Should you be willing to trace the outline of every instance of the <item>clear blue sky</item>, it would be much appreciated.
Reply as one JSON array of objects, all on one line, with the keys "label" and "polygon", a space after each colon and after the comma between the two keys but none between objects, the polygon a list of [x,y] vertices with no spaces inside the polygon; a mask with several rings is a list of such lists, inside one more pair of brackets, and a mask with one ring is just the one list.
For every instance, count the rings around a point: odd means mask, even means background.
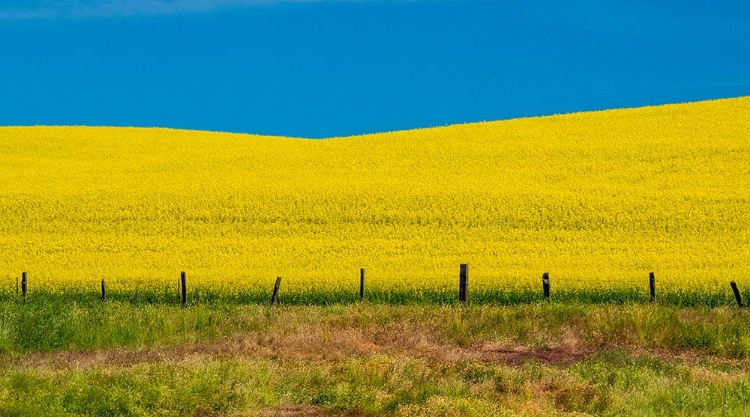
[{"label": "clear blue sky", "polygon": [[750,95],[750,1],[661,0],[601,1],[515,0],[309,1],[239,0],[77,0],[49,1],[7,0],[0,3],[0,125],[84,125],[153,126],[308,137],[315,138],[529,116]]}]

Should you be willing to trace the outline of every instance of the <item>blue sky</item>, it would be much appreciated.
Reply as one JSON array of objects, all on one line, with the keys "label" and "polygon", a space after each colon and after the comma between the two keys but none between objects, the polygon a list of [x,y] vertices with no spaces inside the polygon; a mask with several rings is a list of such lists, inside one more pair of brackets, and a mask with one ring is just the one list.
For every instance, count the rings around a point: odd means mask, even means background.
[{"label": "blue sky", "polygon": [[12,0],[0,2],[0,125],[80,125],[155,126],[319,138],[479,121],[750,95],[750,1],[654,0],[645,1],[449,0],[341,0],[79,0],[45,1]]}]

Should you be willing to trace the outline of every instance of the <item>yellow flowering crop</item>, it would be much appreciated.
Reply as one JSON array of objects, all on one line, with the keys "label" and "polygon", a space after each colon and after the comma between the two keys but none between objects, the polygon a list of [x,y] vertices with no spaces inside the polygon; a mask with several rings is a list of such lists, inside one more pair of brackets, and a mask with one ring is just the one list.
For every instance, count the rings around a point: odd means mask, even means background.
[{"label": "yellow flowering crop", "polygon": [[749,285],[750,261],[750,97],[705,102],[471,124],[342,138],[315,140],[161,129],[70,127],[0,127],[0,287],[13,288],[21,271],[28,271],[34,286],[52,290],[80,286],[94,287],[104,277],[113,289],[176,284],[181,270],[187,272],[191,285],[238,290],[259,285],[270,288],[276,276],[283,276],[285,291],[347,287],[356,292],[360,267],[366,268],[369,285],[384,289],[456,287],[460,263],[469,263],[471,288],[540,288],[542,272],[550,272],[554,289],[605,289],[637,286],[647,288],[648,272],[655,271],[660,289],[701,291],[727,287],[730,280]]}]

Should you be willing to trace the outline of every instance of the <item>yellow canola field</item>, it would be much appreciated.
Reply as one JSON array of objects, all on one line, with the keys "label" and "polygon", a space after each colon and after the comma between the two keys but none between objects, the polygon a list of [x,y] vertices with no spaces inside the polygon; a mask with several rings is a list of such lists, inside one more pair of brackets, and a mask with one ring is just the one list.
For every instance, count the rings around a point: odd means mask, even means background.
[{"label": "yellow canola field", "polygon": [[647,285],[649,271],[655,271],[661,289],[700,291],[725,288],[729,280],[750,283],[750,97],[705,102],[469,124],[352,137],[315,140],[161,129],[78,127],[0,127],[0,286],[13,289],[21,271],[28,271],[34,286],[61,291],[72,286],[94,287],[104,277],[116,288],[173,286],[184,269],[193,285],[240,289],[271,285],[276,276],[283,276],[286,291],[346,287],[356,291],[360,267],[366,268],[369,285],[386,289],[456,287],[460,263],[470,263],[471,288],[538,288],[544,271],[551,273],[554,289],[608,289]]}]

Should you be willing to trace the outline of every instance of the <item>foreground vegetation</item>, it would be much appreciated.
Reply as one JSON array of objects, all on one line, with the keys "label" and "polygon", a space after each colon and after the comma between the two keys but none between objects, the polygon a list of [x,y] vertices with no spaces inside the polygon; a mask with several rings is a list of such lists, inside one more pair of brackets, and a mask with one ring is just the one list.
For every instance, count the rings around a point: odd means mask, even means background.
[{"label": "foreground vegetation", "polygon": [[736,307],[704,308],[638,304],[533,304],[512,306],[388,305],[364,303],[323,306],[269,306],[229,304],[178,306],[121,302],[49,300],[42,301],[0,301],[0,416],[45,415],[161,415],[169,416],[254,415],[544,415],[584,413],[596,415],[748,415],[750,405],[750,312]]},{"label": "foreground vegetation", "polygon": [[[458,278],[451,286],[433,286],[426,288],[411,288],[397,287],[372,289],[366,286],[364,300],[378,304],[406,305],[411,304],[458,304]],[[268,280],[266,287],[257,286],[236,290],[208,287],[199,283],[195,285],[187,280],[186,304],[268,304],[272,298],[274,280]],[[639,288],[635,286],[615,289],[560,289],[552,279],[551,301],[566,303],[644,303],[650,300],[648,281],[644,279]],[[279,299],[285,305],[321,305],[354,303],[359,301],[359,283],[352,280],[348,288],[310,288],[305,290],[287,289],[284,281],[280,284]],[[67,288],[63,291],[51,291],[47,289],[30,289],[26,302],[20,293],[8,289],[0,291],[0,302],[25,302],[41,304],[64,302],[88,302],[102,298],[101,283],[86,286],[81,285]],[[728,281],[721,289],[698,291],[694,289],[680,290],[665,290],[659,287],[657,282],[657,300],[662,305],[685,306],[725,307],[737,304]],[[509,290],[501,288],[486,288],[475,289],[470,279],[468,296],[471,303],[477,305],[514,305],[540,302],[545,300],[540,278],[537,288]],[[109,301],[117,301],[135,304],[163,304],[178,305],[182,302],[179,284],[160,288],[148,287],[129,289],[107,290],[106,296]],[[743,302],[750,301],[750,285],[738,288]]]}]

